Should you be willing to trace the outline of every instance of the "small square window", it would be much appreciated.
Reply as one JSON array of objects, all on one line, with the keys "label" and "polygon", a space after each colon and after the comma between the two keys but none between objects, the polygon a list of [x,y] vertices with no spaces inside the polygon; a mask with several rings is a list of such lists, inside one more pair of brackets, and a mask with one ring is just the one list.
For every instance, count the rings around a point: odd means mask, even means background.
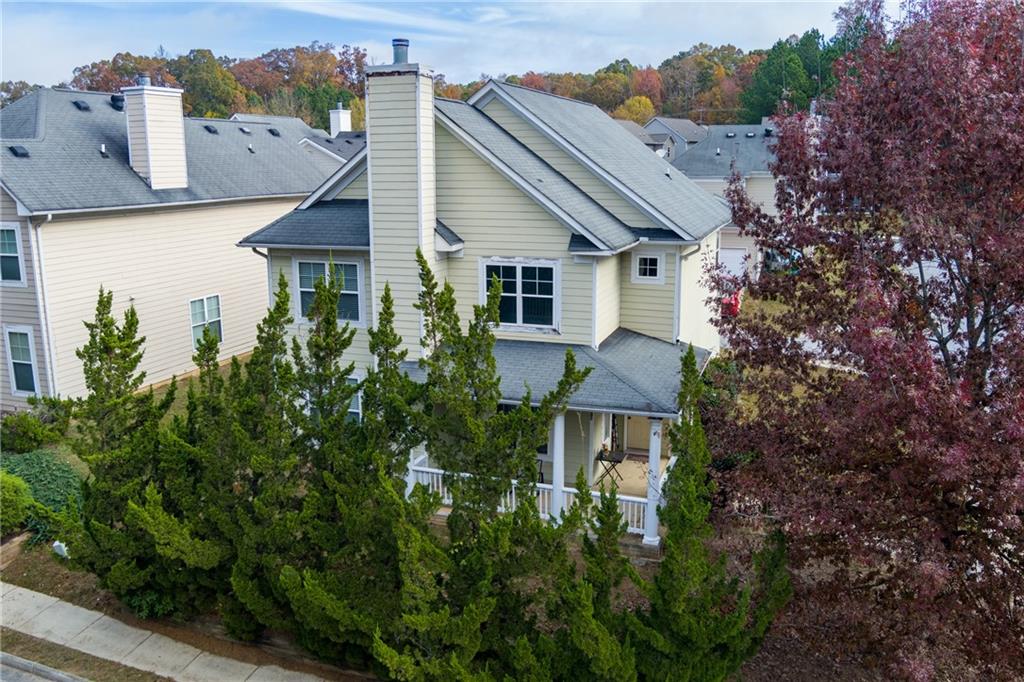
[{"label": "small square window", "polygon": [[634,254],[632,262],[632,275],[631,280],[633,283],[656,284],[664,284],[664,261],[663,254]]}]

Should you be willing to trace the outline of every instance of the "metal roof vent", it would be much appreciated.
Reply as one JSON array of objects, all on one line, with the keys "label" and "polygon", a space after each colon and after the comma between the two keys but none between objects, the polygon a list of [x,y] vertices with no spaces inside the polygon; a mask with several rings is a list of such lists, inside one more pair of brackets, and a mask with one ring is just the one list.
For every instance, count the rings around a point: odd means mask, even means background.
[{"label": "metal roof vent", "polygon": [[746,138],[753,138],[757,135],[753,132],[747,132],[745,135]]},{"label": "metal roof vent", "polygon": [[764,132],[764,137],[772,137],[773,135],[773,130],[770,128],[765,127]]},{"label": "metal roof vent", "polygon": [[248,146],[248,151],[253,154],[255,154],[256,153],[254,148],[252,144],[250,143]]},{"label": "metal roof vent", "polygon": [[10,151],[15,157],[22,158],[28,158],[30,155],[28,150],[24,146],[18,145],[13,145],[8,147]]},{"label": "metal roof vent", "polygon": [[721,148],[719,147],[720,148],[716,148],[715,156],[720,156],[721,154]]},{"label": "metal roof vent", "polygon": [[91,107],[88,103],[82,100],[73,100],[72,102],[75,107],[80,111],[91,111]]},{"label": "metal roof vent", "polygon": [[106,144],[101,144],[99,148],[99,152],[102,158],[109,158],[109,154],[106,148]]},{"label": "metal roof vent", "polygon": [[217,128],[212,125],[208,124],[203,126],[206,131],[211,134],[219,134]]},{"label": "metal roof vent", "polygon": [[124,95],[120,94],[112,94],[110,97],[110,101],[111,107],[117,111],[123,111],[125,107],[125,99]]},{"label": "metal roof vent", "polygon": [[243,134],[247,135],[251,135],[252,133],[251,129],[247,127],[239,127],[239,129]]},{"label": "metal roof vent", "polygon": [[725,137],[731,139],[736,137],[736,133],[734,132],[727,132],[725,135]]},{"label": "metal roof vent", "polygon": [[326,143],[333,144],[334,142],[335,141],[331,138],[327,137],[323,138],[323,139]]},{"label": "metal roof vent", "polygon": [[278,129],[274,128],[268,128],[268,130],[269,134],[275,137],[280,137],[281,135],[280,131]]}]

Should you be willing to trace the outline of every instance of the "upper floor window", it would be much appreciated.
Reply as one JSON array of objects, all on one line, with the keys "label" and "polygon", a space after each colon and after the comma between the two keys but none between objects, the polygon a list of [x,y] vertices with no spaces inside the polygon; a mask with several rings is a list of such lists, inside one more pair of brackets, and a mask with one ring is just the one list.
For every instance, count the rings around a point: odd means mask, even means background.
[{"label": "upper floor window", "polygon": [[194,348],[198,346],[199,341],[203,338],[204,330],[208,327],[219,342],[223,341],[221,318],[221,309],[219,295],[212,295],[204,298],[195,299],[190,301],[191,332]]},{"label": "upper floor window", "polygon": [[665,276],[664,269],[664,254],[642,253],[633,253],[631,279],[632,283],[657,284],[663,284]]},{"label": "upper floor window", "polygon": [[22,396],[33,395],[37,393],[37,372],[34,360],[35,354],[32,328],[21,325],[4,327],[9,375],[11,379],[11,394]]},{"label": "upper floor window", "polygon": [[[339,320],[359,322],[361,317],[359,264],[352,262],[334,263],[334,274],[340,285],[341,291],[337,308]],[[328,266],[327,262],[299,261],[297,265],[300,313],[302,318],[309,319],[309,312],[314,302],[316,282],[325,278]]]},{"label": "upper floor window", "polygon": [[20,234],[20,225],[16,223],[2,223],[0,227],[0,281],[5,284],[25,285],[23,260],[21,251]]},{"label": "upper floor window", "polygon": [[509,259],[493,258],[484,263],[483,296],[495,276],[500,280],[502,291],[499,314],[500,324],[544,328],[557,328],[556,318],[559,307],[557,261],[539,261],[523,259]]}]

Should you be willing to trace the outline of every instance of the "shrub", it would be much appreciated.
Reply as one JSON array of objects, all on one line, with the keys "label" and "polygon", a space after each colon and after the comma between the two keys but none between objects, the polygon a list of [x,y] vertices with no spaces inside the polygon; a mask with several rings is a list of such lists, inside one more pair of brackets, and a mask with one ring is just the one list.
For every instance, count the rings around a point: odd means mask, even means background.
[{"label": "shrub", "polygon": [[29,516],[33,503],[30,489],[27,483],[17,476],[0,471],[0,535],[6,536],[23,528],[25,523]]},{"label": "shrub", "polygon": [[56,440],[56,433],[31,412],[21,411],[6,415],[0,423],[0,443],[4,452],[24,453],[37,449],[44,444]]},{"label": "shrub", "polygon": [[59,511],[67,505],[69,498],[77,501],[81,495],[81,480],[70,464],[59,458],[52,452],[45,450],[37,450],[32,452],[4,456],[2,463],[3,470],[20,478],[28,485],[35,500],[52,510]]}]

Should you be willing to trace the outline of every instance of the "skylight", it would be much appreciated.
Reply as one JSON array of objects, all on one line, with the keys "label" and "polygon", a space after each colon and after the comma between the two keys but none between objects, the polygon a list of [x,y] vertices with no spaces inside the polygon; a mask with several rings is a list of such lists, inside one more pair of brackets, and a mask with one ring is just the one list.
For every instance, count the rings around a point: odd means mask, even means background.
[{"label": "skylight", "polygon": [[15,157],[22,158],[28,158],[30,155],[28,150],[24,146],[18,145],[13,145],[8,147],[10,151]]},{"label": "skylight", "polygon": [[239,127],[239,129],[243,134],[247,135],[251,135],[252,133],[251,129],[247,127]]},{"label": "skylight", "polygon": [[268,133],[275,137],[280,137],[281,135],[279,130],[275,128],[268,128]]},{"label": "skylight", "polygon": [[217,128],[212,125],[208,124],[203,126],[206,131],[211,134],[219,134]]},{"label": "skylight", "polygon": [[90,105],[86,102],[82,100],[73,100],[73,104],[78,110],[83,111],[90,111],[91,109]]}]

